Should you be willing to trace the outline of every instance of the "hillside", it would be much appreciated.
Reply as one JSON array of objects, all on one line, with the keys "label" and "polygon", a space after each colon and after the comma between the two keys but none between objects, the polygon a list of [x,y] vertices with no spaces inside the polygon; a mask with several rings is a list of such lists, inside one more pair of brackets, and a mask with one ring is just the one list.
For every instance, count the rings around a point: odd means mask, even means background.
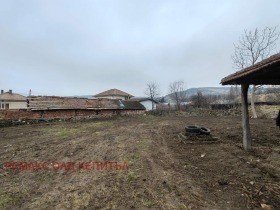
[{"label": "hillside", "polygon": [[[224,95],[229,93],[230,87],[199,87],[197,88],[191,88],[184,91],[182,92],[185,92],[187,97],[189,97],[196,94],[200,91],[204,95]],[[169,94],[164,97],[166,101],[170,99],[170,94]]]}]

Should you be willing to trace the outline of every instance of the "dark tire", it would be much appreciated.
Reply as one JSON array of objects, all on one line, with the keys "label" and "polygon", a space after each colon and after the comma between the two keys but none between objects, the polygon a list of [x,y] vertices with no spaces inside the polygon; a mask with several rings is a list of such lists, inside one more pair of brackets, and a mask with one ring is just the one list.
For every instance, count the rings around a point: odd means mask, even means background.
[{"label": "dark tire", "polygon": [[276,119],[276,126],[279,126],[280,128],[280,111],[279,109],[278,115]]},{"label": "dark tire", "polygon": [[201,128],[197,126],[187,126],[185,129],[186,133],[193,134],[200,134],[201,132]]},{"label": "dark tire", "polygon": [[210,133],[210,129],[209,129],[205,127],[201,127],[200,130],[201,135],[202,134],[209,135]]}]

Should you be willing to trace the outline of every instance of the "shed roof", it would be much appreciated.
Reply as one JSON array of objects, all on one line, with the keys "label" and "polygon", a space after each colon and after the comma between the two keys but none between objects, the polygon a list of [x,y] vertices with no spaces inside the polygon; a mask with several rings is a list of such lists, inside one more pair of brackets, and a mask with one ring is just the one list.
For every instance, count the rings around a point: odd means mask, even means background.
[{"label": "shed roof", "polygon": [[112,89],[105,91],[95,95],[95,97],[110,96],[128,96],[132,97],[132,95],[123,91],[116,89]]},{"label": "shed roof", "polygon": [[119,100],[105,99],[97,99],[75,98],[60,97],[54,96],[42,96],[40,97],[31,97],[27,100],[29,100],[29,109],[34,110],[51,110],[72,109],[93,109],[97,110],[108,109],[112,109],[110,110],[116,109],[139,110],[145,109],[139,102],[133,103],[131,103]]},{"label": "shed roof", "polygon": [[26,97],[23,96],[19,94],[15,93],[6,92],[2,94],[0,94],[0,100],[16,101],[26,101]]},{"label": "shed roof", "polygon": [[137,101],[141,102],[146,101],[151,101],[155,103],[159,103],[158,102],[148,97],[134,97],[129,100],[133,101]]},{"label": "shed roof", "polygon": [[226,77],[221,80],[221,84],[224,85],[246,84],[263,85],[275,85],[280,84],[280,53],[278,53],[264,60],[242,70],[230,75]]},{"label": "shed roof", "polygon": [[124,105],[124,109],[133,110],[146,110],[146,108],[139,102],[138,101],[134,101],[126,100],[127,101],[122,101],[120,102]]}]

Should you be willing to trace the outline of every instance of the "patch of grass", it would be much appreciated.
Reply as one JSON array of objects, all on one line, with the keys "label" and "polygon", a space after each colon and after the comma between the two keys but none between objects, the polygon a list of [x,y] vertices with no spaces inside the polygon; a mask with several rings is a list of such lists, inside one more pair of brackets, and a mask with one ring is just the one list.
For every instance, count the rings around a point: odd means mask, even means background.
[{"label": "patch of grass", "polygon": [[86,193],[87,192],[79,194],[76,192],[74,192],[72,196],[72,205],[73,209],[81,209],[88,206],[90,201],[90,194]]},{"label": "patch of grass", "polygon": [[[131,165],[132,167],[138,160],[139,162],[140,156],[137,152],[136,154],[131,154],[127,156],[126,155],[123,159],[123,162],[127,162],[128,164],[129,169],[131,169]],[[124,170],[125,171],[120,171],[119,175],[123,174],[129,182],[131,182],[136,180],[141,176],[138,174],[134,171],[129,170],[127,174],[126,172],[128,171]],[[124,175],[123,173],[124,172]]]},{"label": "patch of grass", "polygon": [[196,167],[191,164],[187,163],[185,163],[183,167],[183,168],[187,170],[191,170],[195,168]]},{"label": "patch of grass", "polygon": [[21,200],[26,196],[21,192],[16,193],[12,194],[0,195],[0,209],[4,209],[10,205],[16,204],[16,203],[21,201],[19,200]]},{"label": "patch of grass", "polygon": [[184,204],[182,202],[179,206],[180,209],[185,210],[189,208]]},{"label": "patch of grass", "polygon": [[139,141],[138,144],[140,149],[143,150],[147,149],[148,147],[148,139],[143,139]]},{"label": "patch of grass", "polygon": [[60,139],[61,137],[61,139],[69,137],[72,137],[77,134],[80,133],[80,129],[76,128],[57,127],[53,127],[55,128],[49,128],[45,131],[49,134],[55,137]]},{"label": "patch of grass", "polygon": [[55,133],[57,136],[64,138],[65,137],[67,137],[72,136],[80,132],[80,130],[75,128],[70,128],[72,129],[67,128],[63,128],[59,130]]},{"label": "patch of grass", "polygon": [[127,175],[127,180],[131,182],[132,181],[133,181],[137,180],[140,176],[141,175],[137,175],[134,171],[129,171]]},{"label": "patch of grass", "polygon": [[6,207],[11,203],[12,203],[13,200],[12,197],[11,197],[7,195],[1,195],[0,198],[0,209],[2,209]]},{"label": "patch of grass", "polygon": [[46,171],[45,176],[45,178],[53,178],[55,174],[56,175],[57,175],[56,171],[52,170],[48,171]]},{"label": "patch of grass", "polygon": [[150,121],[158,120],[158,116],[153,115],[149,114],[144,115],[140,116],[142,118],[149,121],[146,122],[152,122]]},{"label": "patch of grass", "polygon": [[161,121],[160,123],[159,121],[159,125],[164,126],[169,125],[169,122],[165,121]]},{"label": "patch of grass", "polygon": [[123,159],[123,162],[127,162],[129,166],[133,165],[134,163],[140,159],[140,155],[138,154],[133,154],[129,156],[125,156]]},{"label": "patch of grass", "polygon": [[142,204],[147,207],[150,208],[156,204],[157,203],[150,200],[146,200],[142,199]]},{"label": "patch of grass", "polygon": [[63,125],[57,125],[59,126],[49,128],[49,127],[45,129],[47,135],[48,134],[49,134],[59,139],[71,138],[85,132],[91,132],[94,130],[98,129],[111,127],[114,124],[111,122],[89,122],[91,123],[86,123],[79,125],[75,127],[63,127]]},{"label": "patch of grass", "polygon": [[111,122],[104,121],[106,122],[95,122],[87,123],[83,124],[80,128],[80,130],[95,129],[104,128],[108,128],[112,126],[114,124]]}]

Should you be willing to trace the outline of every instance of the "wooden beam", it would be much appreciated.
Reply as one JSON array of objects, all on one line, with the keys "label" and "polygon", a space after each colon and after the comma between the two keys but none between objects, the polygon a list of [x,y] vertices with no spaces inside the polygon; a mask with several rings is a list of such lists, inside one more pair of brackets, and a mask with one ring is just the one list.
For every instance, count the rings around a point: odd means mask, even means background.
[{"label": "wooden beam", "polygon": [[242,111],[242,118],[243,136],[243,146],[245,150],[250,150],[251,148],[251,137],[249,121],[248,103],[248,91],[249,85],[247,84],[242,84],[241,87],[241,93]]}]

